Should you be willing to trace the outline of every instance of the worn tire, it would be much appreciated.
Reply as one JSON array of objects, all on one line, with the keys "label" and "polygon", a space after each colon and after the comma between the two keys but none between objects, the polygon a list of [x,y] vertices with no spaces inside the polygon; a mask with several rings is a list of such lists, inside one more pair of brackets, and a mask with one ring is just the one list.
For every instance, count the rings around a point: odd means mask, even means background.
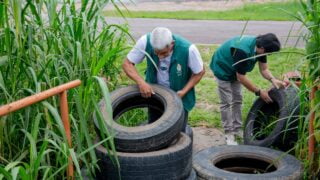
[{"label": "worn tire", "polygon": [[193,131],[191,127],[189,126],[191,125],[187,125],[185,131],[185,132],[191,139],[193,142]]},{"label": "worn tire", "polygon": [[86,168],[82,168],[81,171],[81,175],[83,180],[90,180],[90,178],[89,174],[90,174]]},{"label": "worn tire", "polygon": [[[193,159],[193,168],[197,171],[198,179],[213,180],[253,180],[270,179],[275,180],[279,179],[284,180],[298,180],[302,178],[303,172],[303,168],[301,163],[297,159],[292,156],[279,151],[273,150],[269,148],[254,146],[240,145],[238,146],[218,146],[203,150],[196,154]],[[257,174],[258,170],[269,168],[268,172]],[[273,162],[274,162],[274,166],[268,166]],[[249,174],[254,172],[256,174]]]},{"label": "worn tire", "polygon": [[[255,101],[248,114],[247,119],[245,124],[244,135],[244,144],[251,145],[267,147],[273,146],[278,148],[284,151],[286,151],[292,148],[297,140],[297,131],[299,111],[299,100],[298,91],[293,87],[289,87],[288,89],[284,90],[273,89],[269,92],[269,96],[273,99],[273,103],[269,104],[266,103],[260,98]],[[273,131],[266,136],[260,137],[256,136],[258,131],[260,130],[259,123],[263,123],[263,119],[258,117],[259,112],[263,112],[267,116],[277,115],[277,118],[275,126],[272,130]]]},{"label": "worn tire", "polygon": [[189,176],[185,179],[188,180],[197,180],[197,176],[195,171],[196,170],[192,169]]},{"label": "worn tire", "polygon": [[[118,152],[117,155],[121,169],[120,172],[122,180],[164,180],[182,180],[186,179],[189,175],[191,171],[192,167],[192,148],[191,139],[185,133],[181,133],[177,140],[171,145],[167,148],[160,150],[151,152],[139,153],[128,153]],[[96,148],[96,153],[98,158],[100,162],[99,165],[101,172],[97,173],[98,179],[116,180],[120,179],[118,169],[111,161],[105,148],[101,145]]]},{"label": "worn tire", "polygon": [[274,144],[274,146],[278,147],[279,149],[283,151],[287,151],[293,148],[295,145],[298,139],[298,130],[300,111],[300,100],[298,88],[290,87],[285,90],[286,96],[286,107],[288,110],[288,116],[289,116],[286,121],[285,126],[281,134]]},{"label": "worn tire", "polygon": [[[112,129],[115,133],[114,142],[117,150],[123,152],[145,152],[152,151],[167,147],[179,134],[183,125],[184,111],[181,99],[177,95],[175,92],[163,86],[157,85],[151,85],[155,93],[151,98],[142,98],[137,85],[127,86],[116,90],[111,93],[111,97],[113,112],[113,117],[114,121],[107,118],[106,105],[104,99],[100,103],[100,109],[104,117],[106,125]],[[123,113],[129,110],[141,107],[148,107],[163,113],[161,117],[153,123],[142,126],[132,127],[126,127],[119,124],[116,121]],[[99,126],[94,112],[94,120],[97,132],[99,130]]]}]

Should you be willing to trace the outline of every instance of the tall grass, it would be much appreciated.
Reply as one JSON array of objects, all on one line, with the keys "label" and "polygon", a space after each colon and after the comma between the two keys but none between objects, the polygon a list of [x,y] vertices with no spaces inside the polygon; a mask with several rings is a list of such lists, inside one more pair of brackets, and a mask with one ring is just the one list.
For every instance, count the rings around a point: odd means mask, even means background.
[{"label": "tall grass", "polygon": [[[302,23],[308,31],[304,38],[306,45],[305,49],[307,54],[303,60],[307,61],[307,66],[303,68],[303,79],[302,84],[300,88],[301,113],[299,125],[299,141],[296,147],[296,156],[300,158],[304,162],[306,169],[306,177],[309,179],[315,178],[320,175],[320,157],[319,153],[320,145],[320,113],[319,109],[320,105],[320,95],[319,90],[316,94],[316,98],[310,101],[309,94],[312,88],[320,84],[319,79],[320,81],[320,2],[315,0],[300,0],[300,2],[302,9],[298,14],[291,15],[296,19]],[[308,159],[308,139],[311,137],[308,131],[308,127],[310,122],[310,115],[314,110],[316,114],[315,125],[314,123],[315,131],[316,143],[315,148],[315,152],[312,159]]]},{"label": "tall grass", "polygon": [[[0,179],[65,179],[68,159],[70,154],[76,170],[76,177],[80,178],[80,168],[86,166],[93,174],[96,167],[97,159],[94,152],[92,114],[97,108],[97,102],[103,96],[108,99],[106,81],[111,89],[116,85],[120,68],[117,60],[122,56],[127,37],[127,31],[125,27],[114,25],[109,25],[101,14],[104,7],[114,2],[107,0],[83,0],[78,3],[71,0],[40,0],[36,1],[26,0],[1,0],[0,5],[0,106],[24,97],[75,79],[82,79],[81,87],[68,91],[68,96],[73,142],[73,148],[68,146],[58,110],[58,102],[57,97],[52,97],[43,102],[18,111],[0,119]],[[105,127],[105,132],[103,142],[114,151],[112,132]]]},{"label": "tall grass", "polygon": [[120,118],[116,120],[118,123],[124,126],[132,127],[136,126],[140,126],[148,124],[148,108],[137,108],[126,112],[119,117]]}]

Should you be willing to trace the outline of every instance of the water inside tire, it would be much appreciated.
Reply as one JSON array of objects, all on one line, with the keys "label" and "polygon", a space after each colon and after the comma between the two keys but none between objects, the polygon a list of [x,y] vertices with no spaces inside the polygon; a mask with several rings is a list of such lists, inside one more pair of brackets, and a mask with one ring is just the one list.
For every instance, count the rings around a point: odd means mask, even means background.
[{"label": "water inside tire", "polygon": [[277,170],[277,168],[272,164],[266,161],[258,159],[253,158],[241,157],[231,157],[229,158],[223,158],[223,159],[216,162],[214,164],[217,168],[222,169],[226,171],[237,173],[250,174],[260,174],[269,173]]}]

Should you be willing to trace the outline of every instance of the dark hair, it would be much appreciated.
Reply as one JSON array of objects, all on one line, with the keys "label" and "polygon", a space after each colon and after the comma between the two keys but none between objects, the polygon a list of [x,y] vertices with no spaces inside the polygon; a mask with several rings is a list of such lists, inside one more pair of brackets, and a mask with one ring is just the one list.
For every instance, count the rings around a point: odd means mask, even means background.
[{"label": "dark hair", "polygon": [[257,36],[256,41],[256,46],[259,48],[264,48],[266,53],[270,53],[275,52],[280,50],[281,46],[281,45],[278,39],[275,34],[271,33],[267,33],[267,34]]}]

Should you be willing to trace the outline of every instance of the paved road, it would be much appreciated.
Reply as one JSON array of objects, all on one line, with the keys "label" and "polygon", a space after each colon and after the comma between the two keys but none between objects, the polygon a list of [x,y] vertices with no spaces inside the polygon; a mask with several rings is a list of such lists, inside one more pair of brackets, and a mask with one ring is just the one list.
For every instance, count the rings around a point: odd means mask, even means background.
[{"label": "paved road", "polygon": [[[162,26],[167,27],[175,33],[179,34],[185,37],[194,43],[201,44],[220,44],[229,38],[236,35],[240,35],[245,28],[244,34],[253,35],[257,35],[266,33],[271,32],[276,34],[279,38],[281,42],[284,47],[303,47],[302,39],[298,37],[301,31],[301,24],[297,22],[287,21],[248,21],[250,22],[242,21],[232,21],[210,20],[185,20],[163,19],[155,19],[133,18],[128,18],[127,21],[130,27],[131,32],[134,38],[137,39],[142,35],[148,32],[152,31],[152,29],[158,26]],[[127,22],[121,18],[115,18],[107,17],[107,22],[114,24],[122,24]]]}]

